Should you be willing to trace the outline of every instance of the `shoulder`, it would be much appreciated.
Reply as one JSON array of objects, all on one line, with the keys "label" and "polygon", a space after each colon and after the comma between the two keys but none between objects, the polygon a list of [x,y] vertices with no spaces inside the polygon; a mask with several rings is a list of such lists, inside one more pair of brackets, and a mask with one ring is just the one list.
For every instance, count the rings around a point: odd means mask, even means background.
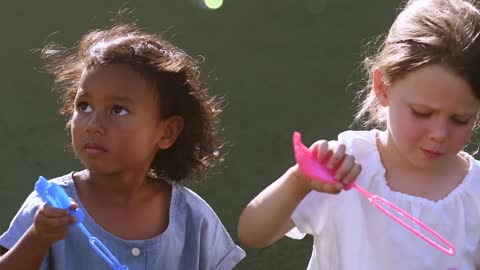
[{"label": "shoulder", "polygon": [[475,171],[476,173],[480,173],[480,161],[475,158],[475,157],[470,154],[466,153],[464,153],[464,154],[470,162],[471,164],[471,169]]},{"label": "shoulder", "polygon": [[373,129],[371,130],[350,130],[343,132],[338,135],[338,142],[339,142],[345,145],[347,153],[354,156],[355,160],[361,164],[362,170],[358,178],[358,183],[366,185],[377,175],[383,177],[386,172],[381,159],[377,144],[377,137],[381,131],[377,129]]},{"label": "shoulder", "polygon": [[[36,209],[39,205],[43,204],[43,202],[34,188],[34,185],[31,186],[33,190],[29,195],[25,201],[22,207],[23,211],[36,211]],[[70,186],[73,185],[72,173],[68,174],[47,180],[59,185],[65,189]]]},{"label": "shoulder", "polygon": [[378,132],[379,132],[379,130],[373,129],[371,130],[348,130],[343,132],[338,135],[338,141],[345,144],[355,144],[362,143],[371,144],[375,144],[375,140]]},{"label": "shoulder", "polygon": [[369,166],[371,165],[375,167],[381,166],[381,163],[376,141],[377,136],[380,131],[376,129],[365,131],[350,130],[343,132],[338,135],[338,142],[344,144],[346,148],[346,152],[355,156],[356,160],[360,162],[364,166]]},{"label": "shoulder", "polygon": [[174,194],[174,199],[175,207],[181,208],[184,213],[194,216],[197,219],[203,219],[218,220],[218,217],[215,212],[212,208],[205,200],[192,190],[186,187],[182,186],[178,184],[173,184]]},{"label": "shoulder", "polygon": [[70,173],[64,175],[49,179],[50,182],[54,183],[63,188],[69,197],[74,197],[75,192],[76,194],[75,187],[73,176],[74,172],[70,172]]},{"label": "shoulder", "polygon": [[50,181],[64,188],[71,186],[74,184],[73,177],[73,172],[70,172],[70,173],[57,177],[49,179],[49,181]]},{"label": "shoulder", "polygon": [[[43,204],[43,202],[36,191],[34,189],[34,185],[31,186],[33,190],[29,195],[25,201],[22,207],[21,207],[23,211],[36,211],[36,209],[39,205]],[[65,188],[68,186],[73,185],[73,180],[70,173],[66,175],[54,178],[49,180]]]},{"label": "shoulder", "polygon": [[184,222],[179,227],[188,232],[189,242],[193,241],[193,239],[197,239],[199,245],[190,245],[190,247],[198,247],[199,250],[192,251],[199,253],[200,259],[200,264],[199,269],[221,269],[225,270],[233,269],[236,264],[245,257],[245,252],[234,243],[230,235],[214,211],[206,201],[189,188],[174,184],[174,197],[176,212],[176,222]]},{"label": "shoulder", "polygon": [[[468,170],[467,177],[474,179],[478,178],[479,175],[480,177],[480,161],[470,154],[465,152],[460,152],[460,153],[463,157],[467,159],[470,165]],[[480,181],[473,181],[478,184],[480,188]]]},{"label": "shoulder", "polygon": [[[463,156],[467,158],[470,164],[469,170],[465,179],[467,183],[466,184],[470,186],[469,189],[475,192],[478,197],[480,198],[480,168],[480,161],[476,159],[471,155],[467,153],[463,152],[462,151]],[[480,204],[480,199],[479,202]]]},{"label": "shoulder", "polygon": [[[0,238],[0,245],[7,248],[11,248],[21,237],[24,233],[30,226],[33,222],[34,218],[38,208],[44,203],[38,194],[34,189],[34,185],[32,183],[32,191],[23,203],[19,210],[17,212],[12,220],[8,229]],[[59,183],[64,181],[60,177],[50,180]]]}]

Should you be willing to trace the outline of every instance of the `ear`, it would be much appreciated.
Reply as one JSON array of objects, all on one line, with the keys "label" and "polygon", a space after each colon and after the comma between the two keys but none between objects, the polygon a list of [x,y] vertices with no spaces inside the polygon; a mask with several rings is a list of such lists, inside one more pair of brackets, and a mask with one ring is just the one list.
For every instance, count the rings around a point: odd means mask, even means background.
[{"label": "ear", "polygon": [[377,69],[373,71],[373,83],[373,88],[375,95],[381,106],[385,107],[389,105],[388,98],[388,94],[389,86],[385,81],[384,82],[383,75],[380,70]]},{"label": "ear", "polygon": [[159,136],[160,134],[157,145],[159,149],[167,149],[172,145],[174,144],[178,137],[184,126],[184,121],[182,117],[178,116],[174,116],[162,121],[160,128],[161,129],[159,134]]}]

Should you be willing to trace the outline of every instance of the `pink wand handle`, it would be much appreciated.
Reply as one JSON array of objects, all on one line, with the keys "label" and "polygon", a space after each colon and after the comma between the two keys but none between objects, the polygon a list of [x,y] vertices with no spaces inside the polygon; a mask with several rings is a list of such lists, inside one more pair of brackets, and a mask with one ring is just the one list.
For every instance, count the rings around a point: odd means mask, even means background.
[{"label": "pink wand handle", "polygon": [[[353,187],[363,195],[368,198],[373,205],[395,221],[431,245],[445,253],[451,255],[455,253],[455,247],[443,237],[423,223],[408,213],[389,201],[379,196],[371,194],[356,184],[355,185],[355,180],[343,188],[347,190]],[[331,171],[330,171],[322,164],[318,160],[316,152],[309,149],[301,142],[301,135],[299,132],[295,132],[293,136],[293,141],[295,157],[300,170],[303,174],[312,179],[330,183],[335,183],[340,182],[335,179]],[[424,229],[443,243],[448,249],[442,246],[428,237],[399,218],[392,213],[387,208],[392,209],[402,216],[403,216]],[[386,208],[382,205],[388,206]]]}]

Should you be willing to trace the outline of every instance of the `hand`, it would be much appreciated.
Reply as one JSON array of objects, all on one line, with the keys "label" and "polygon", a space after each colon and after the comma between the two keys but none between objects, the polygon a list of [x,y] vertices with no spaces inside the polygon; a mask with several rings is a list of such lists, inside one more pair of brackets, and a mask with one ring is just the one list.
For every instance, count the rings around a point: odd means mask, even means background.
[{"label": "hand", "polygon": [[[68,210],[64,209],[55,208],[45,203],[37,210],[32,227],[33,233],[40,242],[49,246],[58,241],[63,239],[67,236],[68,230],[68,225],[72,224],[76,222],[76,218],[74,216],[70,215]],[[75,210],[78,208],[77,204],[72,201],[70,209]]]},{"label": "hand", "polygon": [[328,142],[323,140],[314,143],[309,149],[317,152],[318,161],[326,166],[330,170],[334,172],[334,178],[340,182],[334,184],[317,180],[313,180],[302,174],[297,165],[293,168],[293,173],[305,184],[312,190],[333,194],[337,194],[347,185],[357,178],[361,171],[361,165],[357,162],[353,156],[346,154],[346,146],[335,141]]}]

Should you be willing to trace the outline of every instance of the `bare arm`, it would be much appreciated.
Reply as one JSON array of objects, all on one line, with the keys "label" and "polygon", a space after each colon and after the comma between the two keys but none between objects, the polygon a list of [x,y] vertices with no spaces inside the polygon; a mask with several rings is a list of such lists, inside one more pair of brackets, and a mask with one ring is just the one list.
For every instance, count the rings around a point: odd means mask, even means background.
[{"label": "bare arm", "polygon": [[19,270],[38,270],[40,267],[43,260],[49,249],[49,245],[43,243],[38,239],[33,231],[33,226],[31,226],[26,232],[20,240],[9,250],[2,247],[2,252],[3,254],[0,258],[0,270],[14,269]]},{"label": "bare arm", "polygon": [[[38,270],[50,247],[54,243],[65,238],[68,232],[68,225],[75,222],[75,218],[69,215],[69,211],[62,209],[54,208],[44,204],[38,210],[35,216],[33,224],[27,229],[23,235],[9,251],[4,247],[0,250],[3,254],[0,258],[0,270]],[[73,211],[78,207],[75,203],[71,207]]]},{"label": "bare arm", "polygon": [[252,247],[260,248],[271,245],[278,240],[287,232],[295,226],[290,217],[296,207],[305,196],[309,193],[310,189],[308,185],[302,183],[299,179],[300,175],[296,175],[295,171],[292,167],[286,173],[255,197],[247,206],[241,214],[238,226],[238,233],[240,241],[246,245]]},{"label": "bare arm", "polygon": [[238,235],[241,242],[250,247],[260,248],[268,246],[274,243],[295,226],[291,218],[292,213],[298,205],[309,192],[313,190],[321,192],[336,194],[342,190],[344,184],[350,183],[359,173],[361,169],[359,164],[355,163],[353,157],[345,154],[345,149],[344,145],[330,145],[325,141],[320,141],[311,146],[317,149],[319,162],[327,161],[327,167],[335,171],[336,178],[343,183],[332,184],[319,181],[313,181],[305,176],[298,170],[298,166],[293,166],[282,176],[259,194],[249,203],[240,216],[238,227]]}]

